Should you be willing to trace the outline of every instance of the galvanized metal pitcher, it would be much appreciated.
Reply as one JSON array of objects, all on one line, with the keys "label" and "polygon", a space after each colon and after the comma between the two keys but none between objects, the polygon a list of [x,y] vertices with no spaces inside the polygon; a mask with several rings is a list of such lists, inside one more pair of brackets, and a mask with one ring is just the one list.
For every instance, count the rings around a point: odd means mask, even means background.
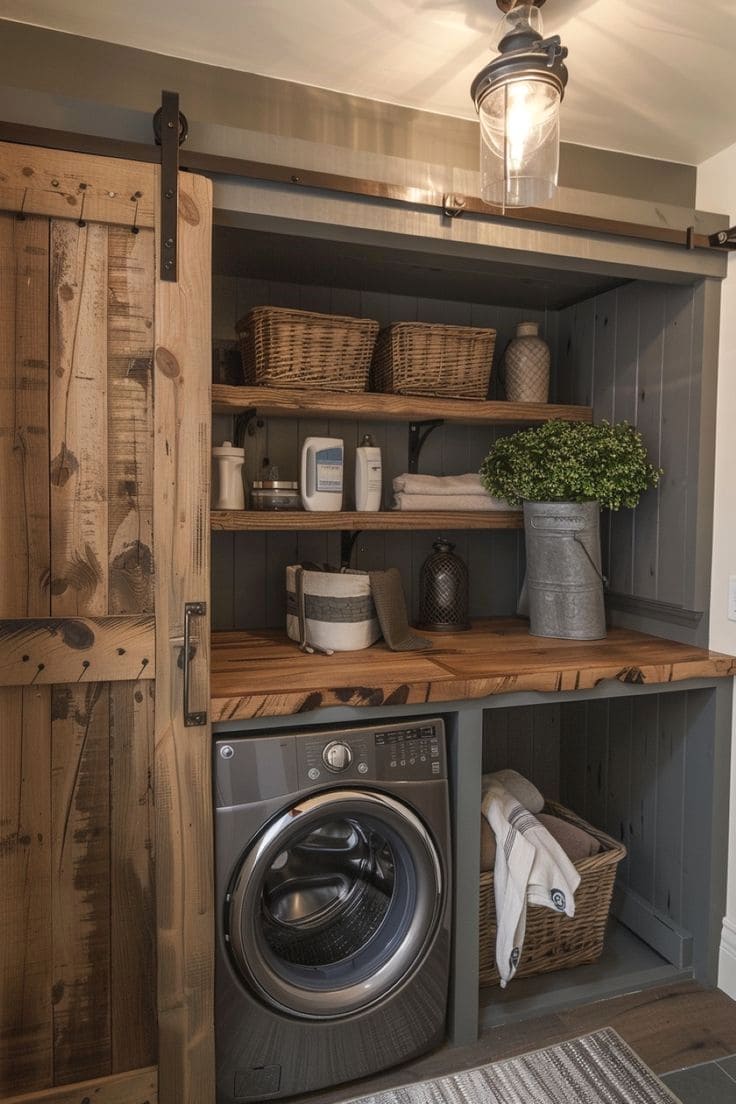
[{"label": "galvanized metal pitcher", "polygon": [[587,640],[604,638],[606,634],[600,535],[600,508],[597,502],[574,503],[566,502],[524,502],[527,569],[526,585],[531,634],[535,636]]}]

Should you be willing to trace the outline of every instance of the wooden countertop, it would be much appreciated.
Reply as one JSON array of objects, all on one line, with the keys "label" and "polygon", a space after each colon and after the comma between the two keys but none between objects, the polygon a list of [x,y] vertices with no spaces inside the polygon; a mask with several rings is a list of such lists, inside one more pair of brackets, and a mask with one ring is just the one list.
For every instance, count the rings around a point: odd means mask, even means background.
[{"label": "wooden countertop", "polygon": [[514,619],[478,620],[469,632],[454,634],[427,634],[435,646],[427,652],[392,653],[382,642],[364,651],[337,653],[333,656],[306,655],[279,630],[215,633],[212,640],[211,715],[213,721],[299,714],[316,708],[341,705],[362,706],[396,705],[476,699],[516,691],[551,692],[591,688],[606,680],[652,685],[696,678],[730,677],[736,674],[736,658],[624,629],[611,629],[605,640],[587,642],[530,637],[526,621]]}]

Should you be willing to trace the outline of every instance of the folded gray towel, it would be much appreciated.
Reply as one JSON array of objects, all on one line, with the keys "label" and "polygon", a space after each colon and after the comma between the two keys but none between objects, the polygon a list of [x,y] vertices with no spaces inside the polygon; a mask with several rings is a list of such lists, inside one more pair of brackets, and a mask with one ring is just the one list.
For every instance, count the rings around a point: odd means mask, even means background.
[{"label": "folded gray towel", "polygon": [[413,632],[409,625],[403,586],[398,568],[391,568],[384,571],[369,571],[372,596],[381,630],[385,641],[391,650],[399,651],[420,650],[432,648],[431,642]]}]

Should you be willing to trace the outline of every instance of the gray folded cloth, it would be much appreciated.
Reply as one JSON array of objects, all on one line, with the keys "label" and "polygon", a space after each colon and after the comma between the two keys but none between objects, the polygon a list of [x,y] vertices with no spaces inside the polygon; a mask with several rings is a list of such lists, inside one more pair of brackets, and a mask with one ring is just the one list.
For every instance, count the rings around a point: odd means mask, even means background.
[{"label": "gray folded cloth", "polygon": [[510,769],[505,769],[484,777],[484,783],[487,778],[496,781],[502,786],[526,809],[535,815],[541,812],[544,807],[545,799],[533,783],[517,772]]},{"label": "gray folded cloth", "polygon": [[431,642],[413,632],[409,625],[404,592],[400,574],[397,568],[391,568],[384,571],[369,571],[372,596],[381,630],[385,641],[391,650],[399,651],[420,650],[432,648]]}]

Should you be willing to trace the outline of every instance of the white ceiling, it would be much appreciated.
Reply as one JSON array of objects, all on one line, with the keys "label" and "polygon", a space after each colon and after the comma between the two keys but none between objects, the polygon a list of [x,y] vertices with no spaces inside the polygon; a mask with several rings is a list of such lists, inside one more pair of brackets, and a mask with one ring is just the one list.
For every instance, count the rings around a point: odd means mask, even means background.
[{"label": "white ceiling", "polygon": [[[103,0],[0,0],[0,16],[223,67],[267,75],[455,116],[474,117],[468,91],[471,78],[491,57],[490,47],[499,15],[494,0],[206,0],[133,0],[126,4]],[[736,65],[732,59],[736,34],[736,0],[549,0],[544,9],[546,33],[560,33],[569,50],[570,81],[563,111],[563,138],[567,141],[696,164],[736,141]]]}]

